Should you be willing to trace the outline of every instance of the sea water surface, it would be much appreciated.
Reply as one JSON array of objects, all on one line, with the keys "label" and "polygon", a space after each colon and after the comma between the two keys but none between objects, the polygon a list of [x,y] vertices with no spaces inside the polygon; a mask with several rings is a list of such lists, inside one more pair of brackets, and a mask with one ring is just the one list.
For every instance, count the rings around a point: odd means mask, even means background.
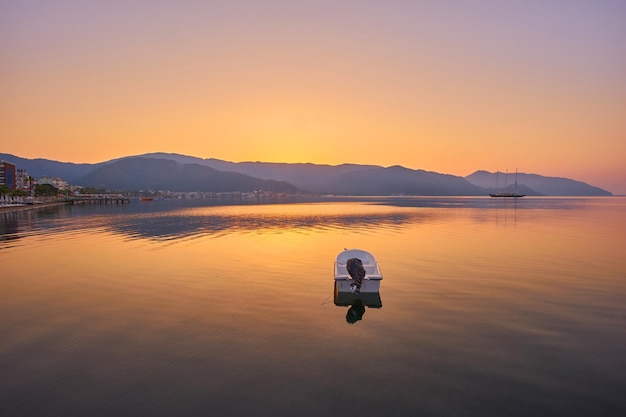
[{"label": "sea water surface", "polygon": [[[399,197],[358,199],[229,201],[221,200],[183,200],[140,202],[116,206],[73,206],[0,213],[0,416],[238,416],[243,415],[304,416],[380,415],[385,416],[626,416],[626,198],[527,198],[520,199]],[[343,248],[362,248],[377,256],[383,275],[380,294],[381,308],[367,308],[361,319],[352,324],[346,320],[349,305],[335,305],[333,294],[333,260]]]}]

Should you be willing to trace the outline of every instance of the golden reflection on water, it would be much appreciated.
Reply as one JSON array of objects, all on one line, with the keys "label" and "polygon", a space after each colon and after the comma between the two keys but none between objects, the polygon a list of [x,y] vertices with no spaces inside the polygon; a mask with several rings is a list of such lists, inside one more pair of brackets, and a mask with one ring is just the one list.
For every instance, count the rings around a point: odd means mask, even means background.
[{"label": "golden reflection on water", "polygon": [[[414,402],[417,385],[430,397],[441,390],[471,395],[465,402],[484,401],[486,393],[505,389],[507,398],[515,398],[521,383],[538,399],[546,387],[569,383],[573,392],[590,395],[586,377],[566,378],[568,370],[598,378],[597,371],[609,375],[624,353],[616,349],[624,334],[626,287],[623,279],[626,263],[621,253],[626,229],[622,207],[544,208],[517,210],[498,208],[400,207],[368,203],[188,207],[147,213],[120,210],[116,216],[83,210],[41,226],[41,220],[31,214],[22,225],[19,216],[7,217],[13,238],[1,242],[0,311],[0,353],[15,387],[31,387],[39,381],[54,394],[68,393],[69,375],[84,385],[83,397],[101,401],[101,392],[133,392],[133,400],[158,405],[170,394],[193,405],[201,398],[219,399],[254,390],[276,403],[279,393],[294,395],[293,386],[303,386],[308,397],[323,387],[349,396],[337,370],[358,380],[403,380],[400,388],[376,387],[385,398],[401,395],[405,405]],[[363,318],[351,327],[346,322],[347,307],[333,305],[333,260],[344,247],[358,247],[371,251],[379,261],[384,278],[381,284],[382,309],[366,308]],[[600,380],[594,399],[606,395],[611,376]],[[345,359],[367,356],[369,367]],[[27,399],[40,394],[33,388],[23,390]],[[140,381],[169,381],[165,385]],[[329,401],[325,392],[317,401]],[[359,403],[370,404],[366,395]]]},{"label": "golden reflection on water", "polygon": [[[295,292],[322,295],[330,291],[332,261],[337,252],[346,247],[367,248],[378,256],[385,278],[381,291],[408,287],[409,291],[422,290],[426,283],[453,293],[463,287],[465,292],[484,291],[486,299],[491,292],[501,290],[481,283],[499,281],[501,286],[531,286],[547,278],[551,283],[579,281],[586,282],[604,268],[608,271],[624,266],[618,245],[610,239],[617,227],[624,227],[620,211],[589,219],[576,213],[535,210],[516,210],[514,224],[502,221],[502,210],[395,207],[373,204],[343,203],[339,204],[293,204],[188,208],[173,212],[156,213],[149,216],[150,228],[129,230],[124,228],[133,221],[132,216],[120,225],[96,223],[89,231],[68,231],[58,235],[25,237],[36,241],[30,250],[28,243],[12,251],[10,258],[2,261],[8,273],[43,280],[49,285],[58,285],[66,280],[92,279],[119,286],[122,294],[126,291],[125,286],[171,292],[183,285],[192,285],[195,291],[238,293],[238,298],[255,290],[270,298]],[[213,221],[194,223],[179,236],[170,232],[164,238],[158,231],[159,224],[164,223],[175,229],[176,223],[184,224],[195,218]],[[137,222],[147,219],[137,214]],[[544,292],[551,290],[538,283]]]}]

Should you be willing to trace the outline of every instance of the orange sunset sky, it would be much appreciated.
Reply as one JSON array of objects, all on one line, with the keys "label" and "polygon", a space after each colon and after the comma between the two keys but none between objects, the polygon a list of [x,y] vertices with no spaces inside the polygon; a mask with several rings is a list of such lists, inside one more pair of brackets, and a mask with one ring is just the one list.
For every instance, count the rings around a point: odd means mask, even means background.
[{"label": "orange sunset sky", "polygon": [[117,1],[0,0],[0,151],[27,158],[44,158],[67,162],[100,162],[118,157],[160,151],[233,161],[348,163],[395,165],[465,176],[479,169],[524,172],[577,179],[622,195],[626,190],[626,1],[407,1]]}]

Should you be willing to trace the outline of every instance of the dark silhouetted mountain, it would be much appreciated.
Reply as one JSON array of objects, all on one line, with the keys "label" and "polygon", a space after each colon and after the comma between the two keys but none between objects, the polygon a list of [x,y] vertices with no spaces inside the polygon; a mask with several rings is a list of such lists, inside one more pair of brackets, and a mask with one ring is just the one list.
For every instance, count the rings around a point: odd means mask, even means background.
[{"label": "dark silhouetted mountain", "polygon": [[496,191],[513,191],[514,187],[515,177],[517,180],[517,191],[529,195],[564,196],[611,196],[612,193],[597,187],[578,181],[564,178],[554,177],[546,177],[534,174],[518,173],[517,175],[511,173],[507,174],[499,172],[493,173],[487,171],[479,170],[464,178],[469,182],[477,186],[485,188],[491,192]]},{"label": "dark silhouetted mountain", "polygon": [[27,159],[8,154],[0,153],[0,159],[16,165],[17,168],[24,169],[34,178],[40,178],[45,176],[61,178],[71,184],[75,184],[79,178],[81,178],[106,163],[90,164],[85,163],[80,164],[61,162],[38,158],[39,159]]},{"label": "dark silhouetted mountain", "polygon": [[157,153],[140,155],[138,156],[174,160],[181,163],[196,163],[227,172],[235,172],[260,178],[288,182],[300,189],[312,193],[333,193],[333,184],[341,175],[370,168],[382,168],[377,166],[369,165],[344,164],[336,166],[307,163],[281,163],[247,162],[234,163],[217,159],[203,159],[190,157],[177,154]]},{"label": "dark silhouetted mountain", "polygon": [[213,159],[198,159],[175,154],[156,153],[141,155],[141,157],[153,157],[171,159],[179,162],[192,161],[223,171],[237,172],[256,177],[289,182],[301,190],[318,194],[377,195],[485,195],[486,191],[469,183],[461,177],[417,170],[413,170],[398,166],[386,168],[373,165],[344,164],[335,166],[306,163],[279,163],[245,162],[236,163]]},{"label": "dark silhouetted mountain", "polygon": [[209,192],[252,191],[261,189],[269,191],[293,193],[297,191],[294,186],[285,182],[260,179],[237,173],[219,171],[209,167],[196,164],[183,164],[172,160],[134,157],[117,160],[100,167],[79,180],[81,185],[118,190],[147,190],[198,191]]},{"label": "dark silhouetted mountain", "polygon": [[[7,154],[0,154],[0,158],[27,170],[30,175],[36,178],[43,176],[56,176],[76,185],[102,187],[124,190],[149,189],[179,191],[248,191],[256,189],[291,192],[300,191],[316,194],[383,195],[475,195],[487,196],[489,192],[504,190],[504,173],[497,174],[479,170],[465,178],[456,176],[405,168],[400,166],[384,167],[372,165],[344,164],[335,166],[306,163],[229,162],[217,159],[205,159],[170,153],[150,153],[142,155],[125,157],[96,164],[73,164],[40,159],[30,160]],[[519,173],[517,191],[526,195],[569,196],[609,196],[611,192],[574,180]],[[507,191],[513,191],[514,173],[507,176]],[[501,184],[496,188],[496,176]]]},{"label": "dark silhouetted mountain", "polygon": [[388,168],[376,167],[368,167],[364,169],[350,171],[339,175],[331,182],[326,184],[324,188],[333,194],[360,195],[480,195],[484,194],[484,190],[469,183],[460,177],[419,170],[413,170],[398,166],[393,166]]}]

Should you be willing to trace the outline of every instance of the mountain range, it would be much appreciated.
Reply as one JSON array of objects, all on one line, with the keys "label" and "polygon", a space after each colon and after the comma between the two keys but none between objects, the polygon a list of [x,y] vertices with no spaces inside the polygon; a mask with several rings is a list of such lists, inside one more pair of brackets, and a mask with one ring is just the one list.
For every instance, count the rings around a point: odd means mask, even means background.
[{"label": "mountain range", "polygon": [[217,192],[262,190],[290,193],[333,194],[348,195],[452,195],[463,196],[486,195],[490,192],[514,189],[529,196],[611,196],[610,192],[576,180],[522,173],[516,174],[493,173],[480,170],[463,177],[421,170],[414,170],[399,166],[384,167],[373,165],[345,164],[335,166],[307,163],[231,162],[212,158],[206,159],[172,153],[153,153],[125,157],[94,164],[75,164],[42,159],[28,159],[0,152],[0,159],[24,169],[36,179],[44,176],[59,177],[71,184],[122,191],[151,189],[156,190]]}]

